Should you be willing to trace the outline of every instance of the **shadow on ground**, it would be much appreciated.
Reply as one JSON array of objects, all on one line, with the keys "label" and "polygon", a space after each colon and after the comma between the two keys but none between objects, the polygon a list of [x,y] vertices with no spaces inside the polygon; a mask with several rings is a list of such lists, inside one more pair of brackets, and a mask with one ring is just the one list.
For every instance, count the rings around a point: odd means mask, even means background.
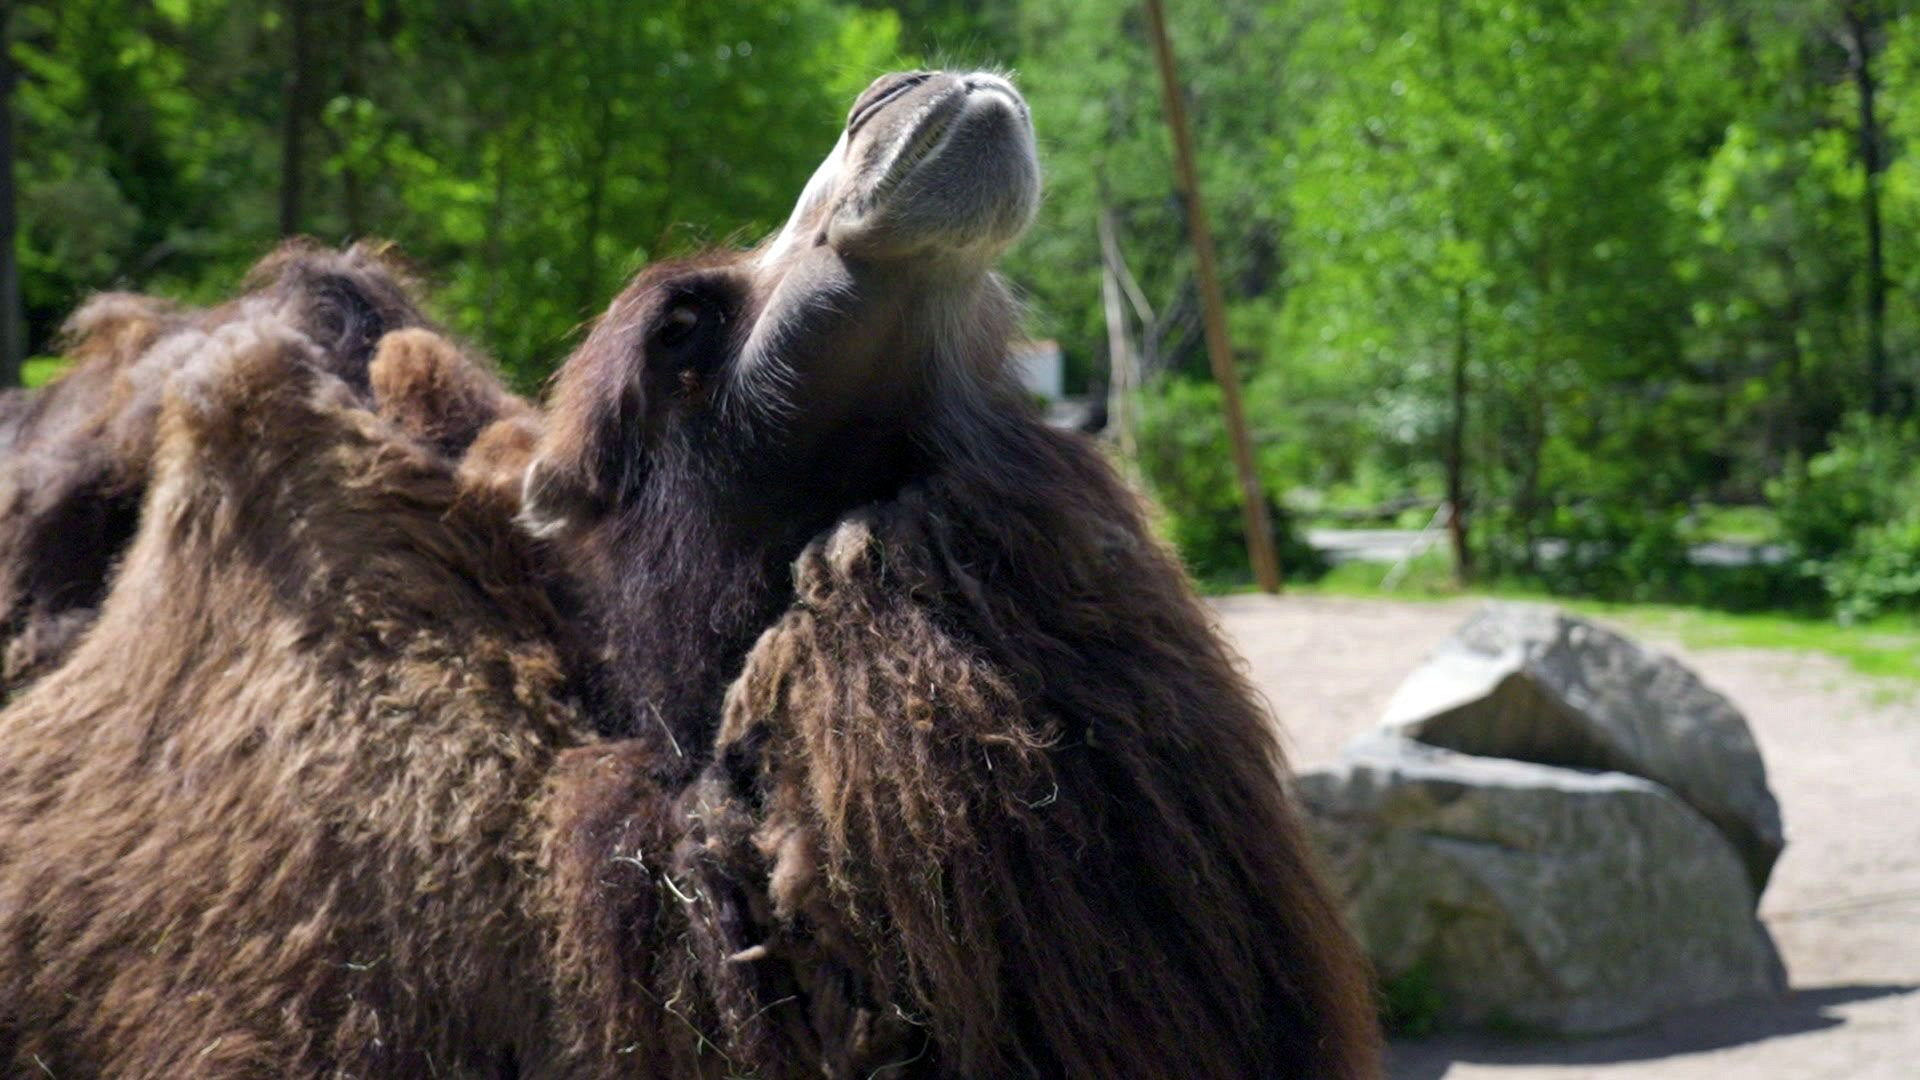
[{"label": "shadow on ground", "polygon": [[1499,1066],[1599,1066],[1688,1055],[1834,1028],[1848,1022],[1833,1010],[1853,1003],[1903,995],[1920,990],[1920,984],[1859,984],[1800,989],[1776,1000],[1736,1002],[1669,1016],[1648,1027],[1620,1035],[1578,1040],[1508,1037],[1486,1034],[1445,1034],[1422,1039],[1396,1040],[1389,1051],[1389,1074],[1392,1080],[1439,1080],[1456,1063]]}]

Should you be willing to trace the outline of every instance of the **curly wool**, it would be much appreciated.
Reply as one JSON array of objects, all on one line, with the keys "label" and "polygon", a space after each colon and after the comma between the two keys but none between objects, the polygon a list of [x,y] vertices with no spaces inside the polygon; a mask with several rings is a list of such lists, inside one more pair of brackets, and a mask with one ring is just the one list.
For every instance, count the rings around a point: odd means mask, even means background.
[{"label": "curly wool", "polygon": [[558,751],[581,743],[586,729],[567,691],[566,625],[528,550],[499,513],[463,499],[450,466],[362,407],[344,383],[323,371],[308,339],[272,319],[245,319],[217,330],[171,383],[160,406],[143,522],[94,627],[68,661],[0,713],[0,1058],[15,1076],[497,1075],[537,1066],[552,1005],[536,893],[538,799]]},{"label": "curly wool", "polygon": [[[824,1052],[830,1076],[883,1068],[920,1076],[1364,1077],[1378,1074],[1377,1034],[1366,970],[1318,873],[1282,782],[1283,762],[1270,724],[1171,555],[1147,533],[1140,510],[1090,444],[1012,414],[979,435],[982,454],[960,458],[892,501],[861,512],[811,547],[798,563],[795,608],[759,641],[731,694],[705,801],[708,894],[765,895],[762,907],[729,909],[717,900],[695,925],[716,954],[752,956],[726,1026],[773,1062]],[[779,1024],[798,1010],[818,1045],[794,1045]],[[801,990],[787,1002],[763,969],[785,966]]]},{"label": "curly wool", "polygon": [[483,363],[463,355],[447,363],[450,342],[425,330],[426,320],[410,293],[411,280],[382,247],[359,244],[338,253],[296,240],[271,253],[249,272],[244,295],[209,310],[184,310],[152,297],[112,292],[92,297],[67,320],[63,350],[73,361],[69,373],[39,391],[11,394],[0,408],[0,661],[0,691],[17,690],[59,665],[95,617],[112,568],[134,536],[147,481],[161,399],[170,380],[218,328],[251,320],[276,320],[298,331],[314,345],[309,358],[378,408],[414,438],[456,458],[484,425],[504,416],[526,416],[532,408],[510,395]]}]

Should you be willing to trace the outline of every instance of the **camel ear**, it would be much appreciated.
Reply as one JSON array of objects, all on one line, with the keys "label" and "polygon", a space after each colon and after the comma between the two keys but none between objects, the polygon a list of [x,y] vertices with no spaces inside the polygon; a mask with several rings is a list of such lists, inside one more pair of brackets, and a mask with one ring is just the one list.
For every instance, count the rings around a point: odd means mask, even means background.
[{"label": "camel ear", "polygon": [[591,484],[573,467],[544,456],[534,459],[527,467],[522,483],[521,508],[517,519],[522,528],[537,538],[551,538],[580,527],[589,522],[599,513],[599,501]]}]

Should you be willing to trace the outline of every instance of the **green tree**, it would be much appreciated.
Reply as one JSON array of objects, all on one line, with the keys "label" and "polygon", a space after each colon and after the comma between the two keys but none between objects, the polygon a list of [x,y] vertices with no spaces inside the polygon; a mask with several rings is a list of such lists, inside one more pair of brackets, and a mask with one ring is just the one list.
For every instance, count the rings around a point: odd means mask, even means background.
[{"label": "green tree", "polygon": [[24,327],[20,301],[16,243],[15,158],[13,132],[15,70],[12,54],[12,10],[10,6],[0,13],[0,389],[19,385],[24,352]]},{"label": "green tree", "polygon": [[22,14],[20,110],[32,155],[21,180],[23,279],[33,343],[43,347],[63,314],[88,288],[135,286],[192,298],[228,291],[241,268],[289,231],[338,242],[375,233],[433,272],[443,313],[456,330],[476,337],[528,386],[549,371],[575,327],[598,311],[637,262],[771,227],[832,140],[846,101],[898,51],[896,18],[828,0],[724,0],[669,8],[604,0],[320,0],[290,5],[269,0],[64,0],[31,4]]}]

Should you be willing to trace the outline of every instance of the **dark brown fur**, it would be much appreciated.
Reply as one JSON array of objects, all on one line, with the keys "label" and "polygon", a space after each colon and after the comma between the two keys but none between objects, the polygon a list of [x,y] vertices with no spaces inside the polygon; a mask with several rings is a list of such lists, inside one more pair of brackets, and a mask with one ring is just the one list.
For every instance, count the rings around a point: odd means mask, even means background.
[{"label": "dark brown fur", "polygon": [[[1003,81],[930,74],[884,78],[863,99],[890,102],[849,146],[871,164],[883,131],[914,132],[916,93],[957,107],[962,143],[1010,154],[996,171],[939,167],[914,204],[883,201],[833,248],[813,217],[840,204],[802,199],[786,245],[652,268],[623,295],[560,375],[552,414],[486,417],[451,345],[404,334],[356,381],[393,306],[377,295],[322,303],[337,319],[248,317],[173,382],[140,531],[97,624],[71,660],[0,717],[0,1052],[58,1074],[1373,1077],[1379,1056],[1365,968],[1313,866],[1270,725],[1176,564],[1092,444],[1044,427],[1004,368],[1012,302],[981,260],[914,263],[911,227],[956,258],[1009,242],[1034,193],[1025,108]],[[514,507],[553,545],[546,556],[505,528]],[[581,614],[548,578],[556,566],[584,593]],[[520,499],[504,480],[527,461]]]},{"label": "dark brown fur", "polygon": [[[753,304],[733,277],[749,256],[733,251],[651,265],[626,288],[555,379],[528,494],[572,506],[579,524],[557,539],[568,567],[580,578],[605,640],[606,712],[597,718],[604,733],[655,742],[658,768],[682,784],[708,759],[724,693],[756,637],[779,616],[791,599],[791,563],[805,544],[847,510],[895,491],[924,458],[911,432],[935,407],[924,387],[883,402],[856,402],[828,421],[817,445],[800,450],[790,445],[789,433],[817,419],[776,399],[722,398],[723,370],[694,372],[663,361],[648,342],[648,328],[675,293],[697,279],[746,308]],[[1012,319],[1010,307],[983,315],[979,343],[1003,336]],[[645,385],[641,401],[630,391],[636,379]]]},{"label": "dark brown fur", "polygon": [[[67,1075],[593,1075],[997,1075],[1368,1076],[1377,1068],[1365,974],[1310,864],[1266,722],[1172,561],[1096,451],[990,392],[924,414],[916,477],[831,530],[798,561],[791,609],[749,653],[716,743],[688,748],[656,738],[599,743],[568,701],[569,626],[499,499],[475,498],[450,461],[368,410],[293,331],[261,318],[227,326],[195,353],[161,409],[144,523],[95,630],[70,661],[0,717],[0,924],[7,1061]],[[665,755],[711,762],[684,791]]]},{"label": "dark brown fur", "polygon": [[[531,413],[482,365],[424,329],[425,320],[409,294],[410,280],[380,249],[361,246],[335,253],[298,241],[275,252],[249,272],[247,295],[208,311],[182,311],[154,298],[118,293],[95,296],[70,319],[65,333],[71,372],[37,393],[15,395],[0,432],[0,691],[20,688],[59,663],[91,622],[112,566],[133,536],[149,469],[159,399],[172,372],[191,357],[205,334],[237,320],[270,316],[284,321],[318,344],[311,358],[363,394],[372,394],[403,429],[445,453],[458,455],[484,425],[499,416]],[[375,356],[375,342],[397,329],[392,356]]]},{"label": "dark brown fur", "polygon": [[[598,743],[577,706],[565,673],[581,669],[563,599],[502,502],[476,497],[453,464],[365,405],[289,326],[265,316],[232,321],[202,341],[162,394],[142,523],[94,628],[70,658],[0,715],[0,1057],[14,1073],[66,1076],[727,1076],[743,1068],[723,1019],[747,1000],[689,921],[703,910],[699,801],[659,785],[640,742]],[[821,1055],[770,1060],[763,1075],[807,1075]]]},{"label": "dark brown fur", "polygon": [[[691,393],[642,332],[662,296],[677,296],[730,265],[714,260],[652,269],[623,298],[596,332],[562,371],[532,487],[561,486],[578,523],[560,540],[602,606],[618,733],[629,736],[618,781],[579,791],[575,859],[589,866],[673,844],[674,899],[691,910],[690,977],[720,1021],[705,1033],[734,1066],[775,1075],[1365,1077],[1378,1073],[1377,1034],[1366,968],[1312,862],[1271,726],[1171,555],[1150,536],[1141,509],[1086,439],[1049,430],[1020,399],[1001,360],[1007,310],[988,304],[936,367],[906,356],[889,369],[925,373],[878,403],[821,402],[820,413],[840,416],[803,456],[791,450],[794,422],[764,426],[717,391]],[[658,914],[659,879],[587,894],[569,924],[591,972],[630,972],[605,989],[650,985],[627,943]],[[696,767],[683,836],[664,824],[658,805]],[[731,684],[722,728],[703,707],[708,680]],[[767,413],[808,417],[817,404],[803,396]]]},{"label": "dark brown fur", "polygon": [[541,424],[539,414],[531,412],[499,419],[483,428],[460,458],[459,476],[462,486],[475,497],[490,499],[510,513],[517,512],[520,506],[524,478],[541,436]]},{"label": "dark brown fur", "polygon": [[0,1055],[13,1075],[101,1076],[502,1075],[537,1066],[551,1012],[536,884],[538,800],[556,753],[584,734],[565,691],[564,624],[504,514],[462,501],[450,466],[365,410],[292,330],[263,317],[219,329],[171,383],[160,411],[145,517],[96,626],[69,661],[0,715]]},{"label": "dark brown fur", "polygon": [[[1171,556],[1148,535],[1137,507],[1090,445],[1011,414],[974,433],[975,447],[886,503],[852,516],[799,561],[797,606],[755,648],[730,698],[715,767],[732,785],[707,785],[708,896],[765,895],[765,905],[715,906],[695,927],[714,936],[716,955],[765,946],[766,959],[729,967],[740,987],[727,1029],[771,1062],[808,1055],[856,1031],[913,1024],[912,1037],[892,1036],[902,1074],[950,1076],[1364,1077],[1378,1073],[1378,1050],[1367,973],[1315,868],[1300,821],[1279,784],[1284,765],[1269,724]],[[807,1014],[812,1041],[797,1043],[775,1026],[787,1009]],[[827,1054],[848,1075],[886,1062]],[[757,982],[783,966],[801,989],[789,1003],[785,981]]]},{"label": "dark brown fur", "polygon": [[108,570],[133,533],[145,478],[158,380],[136,361],[161,337],[180,329],[186,318],[160,301],[126,294],[107,294],[92,299],[68,323],[74,370],[50,386],[15,397],[8,437],[0,449],[0,654],[0,694],[23,685],[57,664],[89,623],[104,593]]},{"label": "dark brown fur", "polygon": [[[533,419],[534,409],[510,392],[484,364],[466,355],[445,337],[425,328],[414,327],[393,331],[380,340],[367,371],[376,408],[412,437],[452,458],[460,458],[488,426],[502,420]],[[499,435],[486,450],[490,456],[499,452]]]}]

